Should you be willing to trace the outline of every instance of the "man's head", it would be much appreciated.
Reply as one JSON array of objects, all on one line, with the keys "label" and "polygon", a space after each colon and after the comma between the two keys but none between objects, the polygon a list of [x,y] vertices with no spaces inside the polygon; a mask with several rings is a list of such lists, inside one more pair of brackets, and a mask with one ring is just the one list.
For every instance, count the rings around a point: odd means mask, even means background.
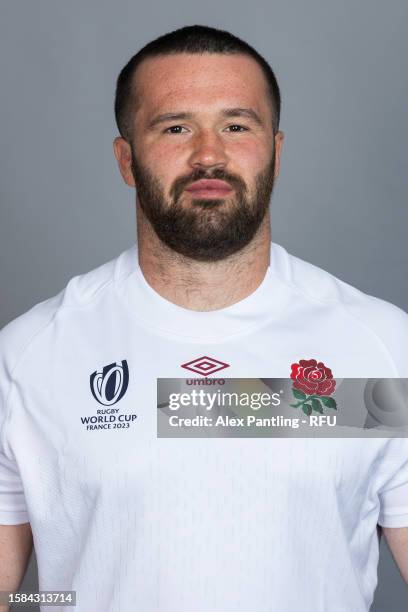
[{"label": "man's head", "polygon": [[172,249],[194,259],[208,261],[222,259],[246,246],[255,235],[265,217],[274,180],[278,173],[283,134],[279,130],[280,98],[278,85],[271,69],[262,57],[246,43],[226,32],[203,26],[190,26],[165,35],[147,45],[127,63],[118,78],[115,106],[116,117],[121,137],[115,139],[114,148],[122,175],[127,184],[136,186],[140,208],[161,240]]}]

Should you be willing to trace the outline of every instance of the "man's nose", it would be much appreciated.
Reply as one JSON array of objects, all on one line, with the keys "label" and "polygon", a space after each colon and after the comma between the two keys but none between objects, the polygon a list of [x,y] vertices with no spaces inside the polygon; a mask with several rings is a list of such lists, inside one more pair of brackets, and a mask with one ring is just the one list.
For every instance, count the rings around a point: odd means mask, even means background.
[{"label": "man's nose", "polygon": [[190,165],[194,168],[201,167],[225,166],[228,160],[225,149],[225,144],[220,135],[211,130],[206,130],[197,134],[193,142],[193,149],[189,161]]}]

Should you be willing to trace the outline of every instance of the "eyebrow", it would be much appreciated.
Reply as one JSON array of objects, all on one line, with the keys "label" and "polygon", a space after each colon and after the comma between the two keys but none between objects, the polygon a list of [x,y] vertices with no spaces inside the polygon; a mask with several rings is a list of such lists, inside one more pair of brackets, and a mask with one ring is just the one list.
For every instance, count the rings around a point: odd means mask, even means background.
[{"label": "eyebrow", "polygon": [[[251,108],[240,108],[231,108],[225,109],[221,112],[222,116],[228,118],[241,117],[245,117],[252,120],[259,126],[263,127],[263,122],[257,113]],[[160,114],[152,119],[147,128],[152,129],[158,125],[169,121],[190,119],[194,118],[194,114],[190,112],[184,112],[174,113],[170,112],[168,113]]]},{"label": "eyebrow", "polygon": [[257,113],[251,108],[229,108],[231,109],[226,109],[222,112],[223,116],[230,118],[239,117],[244,117],[248,118],[252,120],[260,126],[263,127],[263,122]]},{"label": "eyebrow", "polygon": [[162,114],[153,118],[148,125],[149,130],[159,124],[164,123],[168,121],[190,119],[194,116],[192,115],[194,114],[185,112],[173,113],[168,113]]}]

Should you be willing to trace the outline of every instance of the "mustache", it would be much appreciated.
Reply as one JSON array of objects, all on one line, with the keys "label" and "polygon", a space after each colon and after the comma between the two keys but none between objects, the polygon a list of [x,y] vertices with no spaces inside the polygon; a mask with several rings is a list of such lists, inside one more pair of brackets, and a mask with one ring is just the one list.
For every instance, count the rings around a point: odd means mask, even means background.
[{"label": "mustache", "polygon": [[189,175],[187,176],[181,177],[175,180],[170,190],[170,194],[175,201],[177,201],[186,187],[195,182],[202,179],[215,179],[222,180],[228,183],[239,192],[246,193],[247,188],[245,183],[241,177],[229,173],[220,168],[217,168],[210,172],[200,168],[198,168]]}]

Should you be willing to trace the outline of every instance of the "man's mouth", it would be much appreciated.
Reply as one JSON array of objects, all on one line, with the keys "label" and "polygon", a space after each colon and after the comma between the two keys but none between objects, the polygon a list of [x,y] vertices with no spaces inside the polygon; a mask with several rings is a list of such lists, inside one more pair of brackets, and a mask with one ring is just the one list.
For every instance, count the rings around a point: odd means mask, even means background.
[{"label": "man's mouth", "polygon": [[202,179],[195,182],[185,189],[190,193],[192,197],[197,198],[199,197],[204,198],[214,198],[225,197],[229,195],[233,190],[230,184],[224,181],[216,179]]}]

